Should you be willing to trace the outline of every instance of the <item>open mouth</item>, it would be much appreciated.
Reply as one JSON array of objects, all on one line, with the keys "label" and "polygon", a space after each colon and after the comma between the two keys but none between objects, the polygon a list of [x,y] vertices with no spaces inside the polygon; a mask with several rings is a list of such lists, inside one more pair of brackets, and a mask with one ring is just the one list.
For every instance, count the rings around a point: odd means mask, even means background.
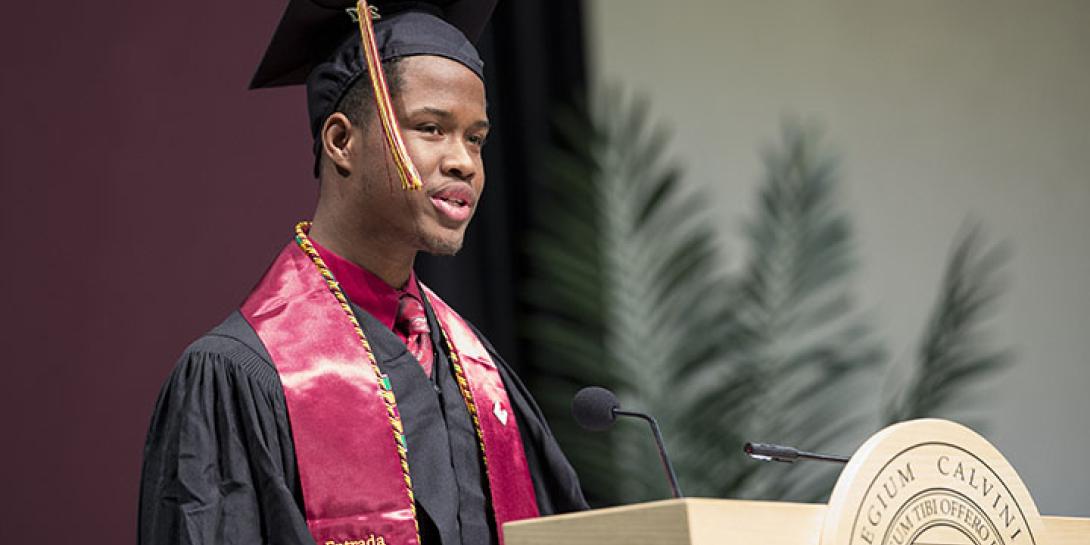
[{"label": "open mouth", "polygon": [[467,221],[471,216],[474,202],[472,191],[467,187],[455,186],[441,190],[430,196],[433,205],[441,217],[452,223],[461,223]]},{"label": "open mouth", "polygon": [[446,198],[437,196],[433,198],[455,206],[468,206],[468,201],[464,199],[456,198]]}]

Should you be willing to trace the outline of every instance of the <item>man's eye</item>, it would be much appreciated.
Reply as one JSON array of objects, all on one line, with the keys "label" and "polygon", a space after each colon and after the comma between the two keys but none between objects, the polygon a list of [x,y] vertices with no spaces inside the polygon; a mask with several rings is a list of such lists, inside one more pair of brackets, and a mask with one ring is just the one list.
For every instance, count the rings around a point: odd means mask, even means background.
[{"label": "man's eye", "polygon": [[468,137],[468,141],[472,144],[478,146],[483,147],[486,141],[486,137],[481,135],[472,135]]},{"label": "man's eye", "polygon": [[426,134],[432,135],[436,135],[441,134],[441,130],[437,125],[433,124],[426,124],[418,127],[418,130]]}]

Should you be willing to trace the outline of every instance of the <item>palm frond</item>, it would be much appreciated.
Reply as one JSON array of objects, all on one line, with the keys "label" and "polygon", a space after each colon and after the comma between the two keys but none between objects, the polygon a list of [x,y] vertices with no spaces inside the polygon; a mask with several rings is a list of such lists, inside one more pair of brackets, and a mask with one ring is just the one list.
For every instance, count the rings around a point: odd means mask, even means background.
[{"label": "palm frond", "polygon": [[[533,347],[533,368],[550,372],[548,399],[541,404],[582,478],[591,502],[601,505],[660,498],[667,493],[654,447],[640,423],[622,423],[606,434],[590,435],[576,428],[567,415],[567,402],[579,385],[598,384],[614,389],[624,404],[653,411],[667,430],[685,427],[672,424],[695,385],[679,395],[675,388],[698,376],[724,374],[707,372],[707,362],[722,360],[727,347],[719,330],[731,330],[727,280],[716,271],[721,260],[710,223],[701,215],[707,201],[680,187],[681,171],[666,159],[667,133],[649,124],[646,104],[614,93],[597,102],[594,116],[586,112],[564,113],[560,128],[566,142],[552,151],[549,161],[553,186],[541,203],[529,255],[534,274],[527,286],[526,301],[535,310],[525,334]],[[671,445],[680,438],[667,434]]]},{"label": "palm frond", "polygon": [[977,380],[1008,365],[1012,359],[1009,351],[986,348],[981,328],[995,307],[1000,290],[996,273],[1008,257],[1007,247],[1000,245],[986,246],[980,227],[966,227],[956,241],[944,274],[940,292],[908,379],[887,405],[884,412],[887,423],[931,416],[949,416],[956,403]]},{"label": "palm frond", "polygon": [[[868,373],[884,361],[884,351],[872,339],[867,323],[855,309],[848,282],[855,265],[853,235],[848,217],[837,208],[837,168],[832,156],[821,151],[819,135],[815,128],[789,122],[784,124],[780,144],[764,153],[765,177],[759,191],[755,216],[745,225],[749,244],[749,260],[738,283],[737,307],[746,330],[754,335],[739,351],[759,388],[754,402],[760,410],[747,421],[750,438],[817,449],[843,449],[846,440],[864,418],[866,408],[846,402]],[[753,474],[739,495],[772,499],[814,500],[823,496],[831,487],[836,468],[769,465],[752,468]]]}]

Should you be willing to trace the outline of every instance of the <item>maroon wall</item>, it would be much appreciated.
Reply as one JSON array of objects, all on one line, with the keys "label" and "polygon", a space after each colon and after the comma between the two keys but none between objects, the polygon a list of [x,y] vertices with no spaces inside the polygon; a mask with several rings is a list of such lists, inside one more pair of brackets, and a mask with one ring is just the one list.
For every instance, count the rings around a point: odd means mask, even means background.
[{"label": "maroon wall", "polygon": [[96,2],[20,2],[6,5],[1,19],[0,170],[4,254],[2,355],[4,379],[0,384],[3,421],[0,543],[77,540],[86,543],[132,543],[134,539],[142,443],[157,390],[184,346],[234,308],[290,234],[293,222],[308,215],[314,200],[302,90],[246,91],[246,86],[285,3],[250,0],[165,3],[130,1]]}]

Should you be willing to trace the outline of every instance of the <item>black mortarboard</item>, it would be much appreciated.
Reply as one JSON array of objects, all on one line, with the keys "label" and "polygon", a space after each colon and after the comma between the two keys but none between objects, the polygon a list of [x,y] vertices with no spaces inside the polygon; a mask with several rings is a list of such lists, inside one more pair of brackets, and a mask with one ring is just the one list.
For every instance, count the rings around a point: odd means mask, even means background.
[{"label": "black mortarboard", "polygon": [[[306,82],[308,111],[312,135],[316,135],[324,122],[353,83],[368,70],[362,52],[359,28],[350,13],[358,4],[352,0],[290,0],[261,63],[250,84],[251,89],[301,84]],[[483,79],[483,64],[473,44],[479,37],[495,5],[496,0],[369,1],[380,15],[374,22],[374,38],[382,61],[414,55],[437,55],[460,62]]]}]

